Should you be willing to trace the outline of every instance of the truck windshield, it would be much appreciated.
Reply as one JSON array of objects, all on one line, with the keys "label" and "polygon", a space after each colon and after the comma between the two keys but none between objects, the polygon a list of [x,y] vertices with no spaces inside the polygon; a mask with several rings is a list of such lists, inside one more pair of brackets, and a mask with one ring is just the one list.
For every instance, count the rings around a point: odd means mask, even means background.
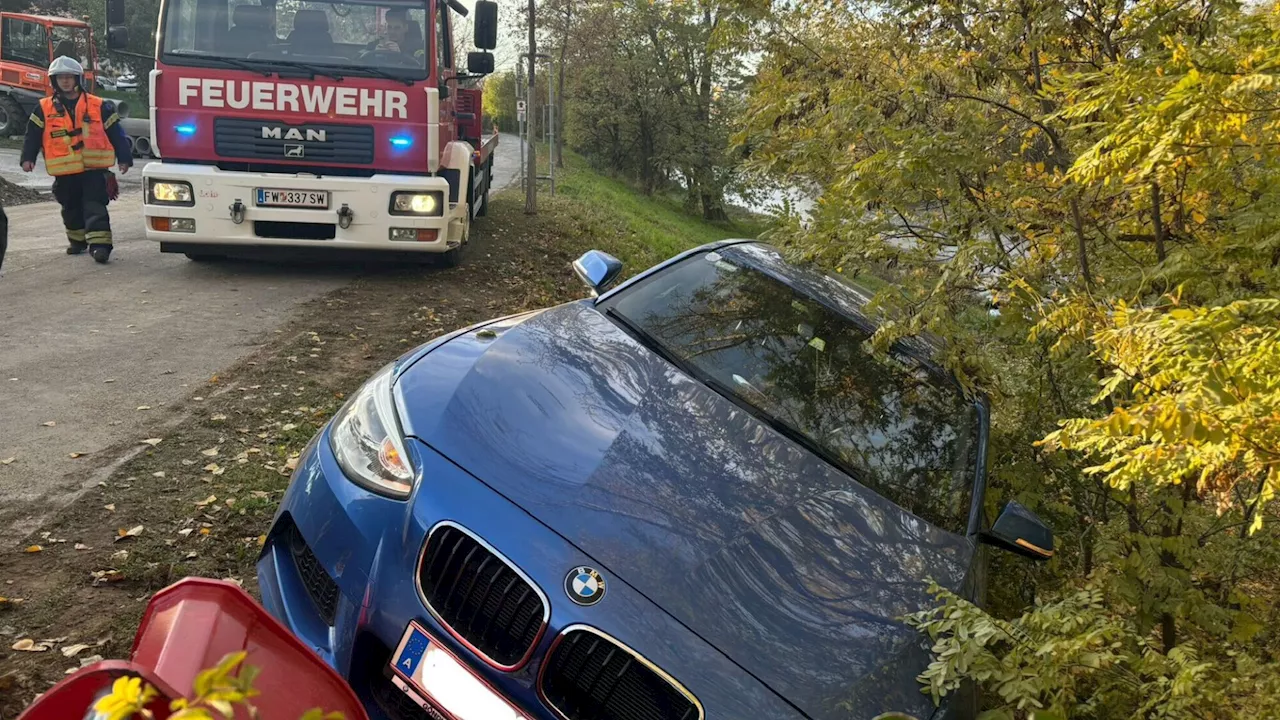
[{"label": "truck windshield", "polygon": [[171,0],[165,3],[166,13],[162,43],[164,61],[198,65],[202,57],[214,64],[221,58],[241,60],[267,70],[314,65],[322,73],[325,66],[341,66],[343,74],[358,74],[365,68],[369,74],[409,79],[425,79],[427,73],[426,46],[423,33],[426,17],[425,2],[399,2],[384,0],[376,3],[281,0]]}]

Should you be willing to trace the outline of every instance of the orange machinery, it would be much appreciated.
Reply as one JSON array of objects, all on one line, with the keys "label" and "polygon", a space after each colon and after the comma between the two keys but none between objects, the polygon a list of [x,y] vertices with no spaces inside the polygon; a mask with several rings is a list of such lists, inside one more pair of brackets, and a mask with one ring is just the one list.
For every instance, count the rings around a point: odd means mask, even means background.
[{"label": "orange machinery", "polygon": [[85,84],[90,89],[95,88],[96,49],[90,25],[85,20],[18,13],[0,12],[0,138],[24,133],[27,118],[38,101],[51,92],[45,70],[54,58],[60,55],[68,55],[81,62],[86,71]]}]

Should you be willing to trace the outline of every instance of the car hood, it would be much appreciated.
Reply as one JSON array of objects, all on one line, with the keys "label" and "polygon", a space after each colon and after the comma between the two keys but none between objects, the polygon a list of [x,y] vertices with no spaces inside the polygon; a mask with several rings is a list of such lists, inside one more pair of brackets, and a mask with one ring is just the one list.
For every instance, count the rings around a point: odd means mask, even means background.
[{"label": "car hood", "polygon": [[403,371],[398,384],[405,432],[424,441],[596,559],[603,572],[632,586],[809,716],[844,720],[896,709],[927,717],[933,709],[914,677],[928,665],[927,643],[897,618],[930,605],[925,586],[929,578],[958,591],[975,552],[972,542],[931,526],[855,482],[636,342],[585,301],[503,321],[449,340]]}]

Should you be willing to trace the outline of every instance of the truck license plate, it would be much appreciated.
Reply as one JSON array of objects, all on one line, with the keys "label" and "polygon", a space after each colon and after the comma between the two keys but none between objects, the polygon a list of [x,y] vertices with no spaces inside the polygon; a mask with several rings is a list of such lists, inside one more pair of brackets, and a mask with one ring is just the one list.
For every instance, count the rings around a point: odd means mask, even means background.
[{"label": "truck license plate", "polygon": [[310,191],[266,188],[256,188],[256,205],[263,207],[293,207],[319,209],[327,209],[329,205],[329,193],[325,191]]}]

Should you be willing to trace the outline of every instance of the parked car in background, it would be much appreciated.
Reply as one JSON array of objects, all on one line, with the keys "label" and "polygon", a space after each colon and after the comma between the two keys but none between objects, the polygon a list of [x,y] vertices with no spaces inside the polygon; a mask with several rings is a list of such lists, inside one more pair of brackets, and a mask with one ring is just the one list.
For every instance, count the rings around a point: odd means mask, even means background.
[{"label": "parked car in background", "polygon": [[115,80],[115,85],[114,89],[118,91],[136,91],[138,86],[136,75],[131,73],[118,76]]},{"label": "parked car in background", "polygon": [[622,272],[617,260],[593,250],[573,264],[596,297],[469,327],[434,340],[385,367],[356,392],[304,451],[259,560],[259,582],[265,606],[347,677],[374,717],[597,720],[800,719],[847,720],[900,710],[922,718],[963,717],[972,707],[935,708],[915,679],[930,661],[927,639],[900,622],[901,616],[930,606],[929,579],[977,601],[984,595],[985,541],[1038,559],[1052,555],[1052,534],[1034,515],[1012,502],[989,529],[982,518],[989,415],[985,399],[966,394],[935,361],[937,345],[926,339],[905,339],[883,354],[868,348],[877,322],[865,309],[869,294],[839,278],[788,263],[771,246],[729,240],[687,252],[604,292]]}]

